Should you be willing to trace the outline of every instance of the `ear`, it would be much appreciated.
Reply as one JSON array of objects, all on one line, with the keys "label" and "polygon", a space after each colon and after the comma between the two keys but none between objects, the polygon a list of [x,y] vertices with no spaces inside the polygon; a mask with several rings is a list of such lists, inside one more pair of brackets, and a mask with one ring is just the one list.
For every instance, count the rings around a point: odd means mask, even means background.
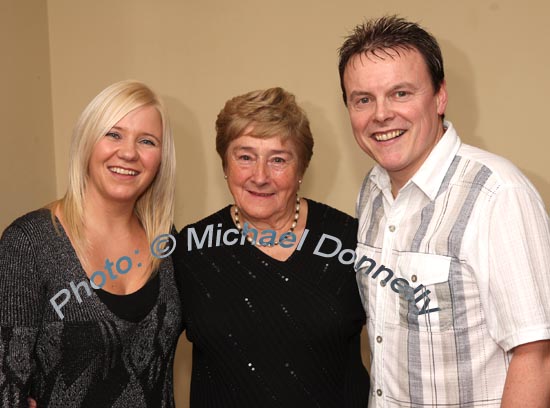
[{"label": "ear", "polygon": [[436,95],[437,112],[440,116],[444,114],[446,109],[448,97],[446,86],[446,82],[444,79],[441,84],[440,88]]}]

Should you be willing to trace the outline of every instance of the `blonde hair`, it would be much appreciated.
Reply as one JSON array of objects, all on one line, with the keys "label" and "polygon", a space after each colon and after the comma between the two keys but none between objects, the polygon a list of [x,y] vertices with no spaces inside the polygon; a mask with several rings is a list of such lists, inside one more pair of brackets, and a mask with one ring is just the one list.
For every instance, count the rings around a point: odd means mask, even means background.
[{"label": "blonde hair", "polygon": [[[73,130],[70,152],[69,177],[67,192],[62,199],[51,204],[52,212],[59,206],[62,212],[65,226],[68,230],[77,254],[84,265],[88,265],[86,250],[87,242],[84,231],[84,203],[90,157],[97,142],[118,122],[131,111],[146,106],[153,106],[160,113],[162,124],[162,134],[161,163],[158,171],[152,183],[136,202],[134,210],[144,229],[149,243],[158,235],[169,233],[173,224],[174,208],[176,164],[174,142],[165,107],[159,96],[143,83],[131,79],[112,84],[99,93],[87,106],[80,116]],[[153,272],[158,268],[161,260],[149,255]]]}]

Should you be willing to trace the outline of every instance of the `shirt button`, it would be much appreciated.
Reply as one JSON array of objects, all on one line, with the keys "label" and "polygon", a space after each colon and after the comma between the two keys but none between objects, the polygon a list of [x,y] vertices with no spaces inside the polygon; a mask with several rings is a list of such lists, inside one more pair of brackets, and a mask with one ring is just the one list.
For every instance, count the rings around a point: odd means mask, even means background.
[{"label": "shirt button", "polygon": [[392,232],[394,232],[396,228],[394,225],[390,225],[389,227],[389,231]]},{"label": "shirt button", "polygon": [[378,396],[382,396],[382,390],[381,389],[377,389],[376,393],[377,393]]},{"label": "shirt button", "polygon": [[380,283],[381,286],[384,287],[386,286],[386,281],[385,280],[381,280]]},{"label": "shirt button", "polygon": [[417,280],[417,276],[416,275],[412,275],[411,277],[411,281],[414,282],[418,281]]},{"label": "shirt button", "polygon": [[382,337],[381,336],[377,336],[376,339],[377,342],[380,343],[382,342]]}]

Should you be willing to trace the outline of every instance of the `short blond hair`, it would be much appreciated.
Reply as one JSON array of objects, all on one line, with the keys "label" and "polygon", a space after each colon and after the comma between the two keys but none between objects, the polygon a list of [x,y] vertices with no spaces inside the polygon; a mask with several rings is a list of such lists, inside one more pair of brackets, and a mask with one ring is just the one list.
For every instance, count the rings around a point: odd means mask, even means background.
[{"label": "short blond hair", "polygon": [[270,138],[276,136],[280,136],[283,142],[290,141],[297,149],[299,175],[303,175],[308,166],[312,156],[314,143],[310,128],[309,121],[304,110],[297,105],[294,95],[279,87],[254,91],[233,98],[227,101],[224,107],[218,115],[216,123],[216,149],[222,160],[223,169],[227,167],[227,150],[231,141],[243,135],[248,128],[253,127],[253,137],[264,138]]}]

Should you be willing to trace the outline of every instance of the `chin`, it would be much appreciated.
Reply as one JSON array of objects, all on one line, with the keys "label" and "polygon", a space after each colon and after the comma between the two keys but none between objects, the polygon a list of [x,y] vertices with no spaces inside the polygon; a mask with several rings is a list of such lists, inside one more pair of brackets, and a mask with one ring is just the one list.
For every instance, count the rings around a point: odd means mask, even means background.
[{"label": "chin", "polygon": [[248,215],[253,218],[260,220],[264,219],[268,219],[273,213],[273,212],[270,208],[264,209],[258,209],[258,207],[252,207],[254,208],[249,208],[248,211],[245,210]]},{"label": "chin", "polygon": [[123,203],[124,202],[135,202],[141,195],[140,193],[139,195],[134,192],[130,193],[117,192],[109,195],[109,197],[112,201],[117,202]]}]

